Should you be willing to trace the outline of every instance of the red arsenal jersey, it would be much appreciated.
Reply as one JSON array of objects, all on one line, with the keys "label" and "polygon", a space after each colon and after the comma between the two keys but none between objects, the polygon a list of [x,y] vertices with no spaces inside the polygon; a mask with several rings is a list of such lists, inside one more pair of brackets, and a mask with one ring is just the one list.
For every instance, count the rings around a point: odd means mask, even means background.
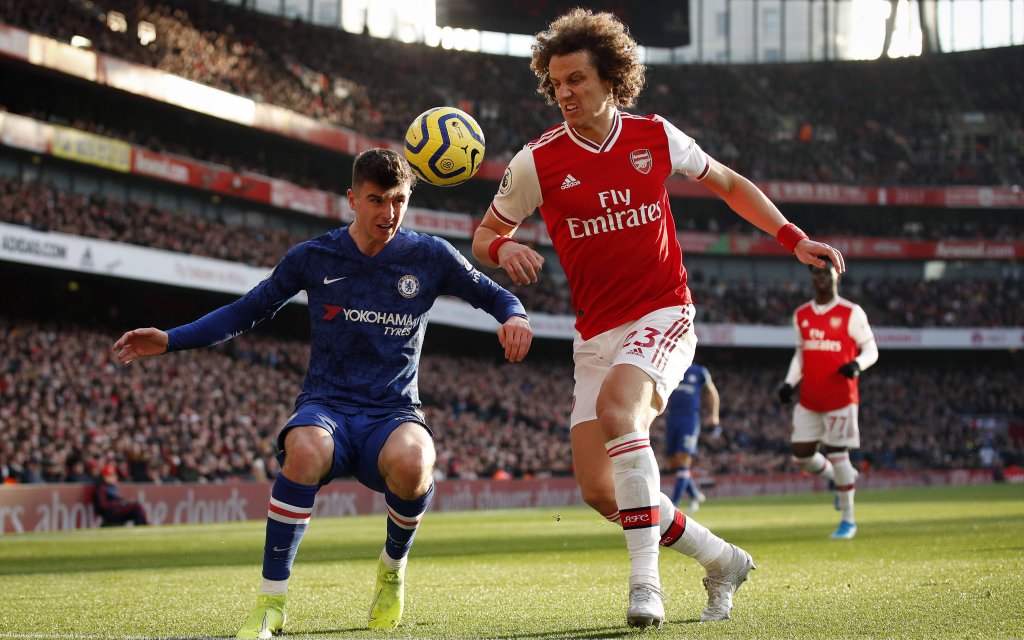
[{"label": "red arsenal jersey", "polygon": [[642,117],[619,112],[605,141],[599,145],[584,138],[563,122],[529,144],[512,159],[490,209],[501,221],[515,226],[539,208],[570,285],[577,329],[585,340],[661,308],[691,303],[665,181],[674,172],[699,180],[707,174],[710,159],[691,138],[657,115]]},{"label": "red arsenal jersey", "polygon": [[802,379],[800,391],[800,404],[813,412],[826,412],[859,403],[857,380],[847,378],[837,371],[840,367],[854,359],[858,354],[858,346],[873,338],[866,316],[861,307],[839,296],[824,306],[809,302],[797,308],[794,314],[794,320],[798,334],[798,345],[802,353]]}]

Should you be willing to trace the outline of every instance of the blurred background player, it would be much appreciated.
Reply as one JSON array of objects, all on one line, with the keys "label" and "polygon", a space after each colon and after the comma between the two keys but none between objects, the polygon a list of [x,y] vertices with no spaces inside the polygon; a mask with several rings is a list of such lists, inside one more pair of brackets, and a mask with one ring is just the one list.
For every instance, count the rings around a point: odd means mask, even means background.
[{"label": "blurred background player", "polygon": [[137,525],[148,525],[148,518],[144,507],[138,502],[124,499],[120,491],[116,467],[112,464],[106,464],[101,469],[95,484],[93,499],[95,511],[102,519],[102,526],[108,526],[124,524],[130,521]]},{"label": "blurred background player", "polygon": [[[858,419],[859,392],[858,379],[860,373],[878,361],[878,349],[863,308],[837,295],[839,275],[826,260],[824,268],[810,267],[815,299],[798,307],[792,317],[797,336],[797,346],[784,382],[779,390],[779,399],[784,405],[792,401],[796,385],[800,383],[799,401],[793,410],[792,453],[801,470],[834,481],[838,508],[841,512],[841,521],[831,537],[835,539],[849,539],[855,536],[857,529],[854,512],[855,484],[857,473],[849,458],[849,449],[860,447]],[[819,443],[824,446],[825,455],[818,451]]]},{"label": "blurred background player", "polygon": [[240,299],[192,323],[163,332],[153,327],[126,332],[113,346],[122,365],[137,358],[216,344],[238,335],[274,315],[302,290],[306,290],[312,336],[309,367],[292,416],[277,437],[283,466],[273,485],[269,504],[260,595],[237,638],[269,638],[284,627],[287,586],[294,559],[310,519],[317,491],[336,477],[353,476],[370,489],[384,494],[388,513],[386,542],[381,555],[368,623],[371,630],[396,627],[403,613],[405,569],[413,538],[434,494],[433,471],[436,455],[431,433],[420,410],[417,377],[422,345],[430,309],[438,295],[455,295],[490,313],[500,323],[497,333],[508,361],[522,361],[532,343],[532,332],[520,300],[474,269],[447,241],[401,228],[416,177],[404,157],[390,150],[372,148],[356,157],[348,200],[355,217],[351,224],[290,248],[268,277]]},{"label": "blurred background player", "polygon": [[644,84],[646,69],[638,58],[638,45],[615,15],[576,8],[558,18],[536,37],[531,67],[539,80],[538,91],[551,104],[557,104],[564,120],[524,147],[512,159],[484,219],[474,233],[473,253],[484,265],[502,267],[516,285],[535,283],[544,257],[511,237],[526,218],[539,208],[570,286],[576,332],[573,345],[575,387],[569,426],[574,468],[583,499],[604,517],[623,526],[630,562],[627,625],[635,627],[662,626],[665,617],[658,564],[660,543],[696,559],[708,572],[703,582],[709,598],[701,620],[729,620],[734,593],[755,566],[750,555],[682,514],[660,490],[660,472],[648,431],[691,362],[696,345],[693,306],[665,182],[675,172],[699,182],[723,199],[734,212],[774,237],[803,263],[822,265],[822,254],[842,268],[844,258],[834,248],[811,240],[784,216],[753,183],[707,155],[694,140],[658,115],[640,117],[619,110],[633,105]]},{"label": "blurred background player", "polygon": [[694,362],[686,371],[682,380],[670,396],[665,413],[666,425],[666,453],[670,469],[676,473],[671,501],[677,506],[684,495],[689,497],[689,513],[697,512],[705,499],[692,475],[692,462],[697,453],[701,429],[702,397],[707,397],[708,415],[708,425],[719,426],[720,395],[707,368]]}]

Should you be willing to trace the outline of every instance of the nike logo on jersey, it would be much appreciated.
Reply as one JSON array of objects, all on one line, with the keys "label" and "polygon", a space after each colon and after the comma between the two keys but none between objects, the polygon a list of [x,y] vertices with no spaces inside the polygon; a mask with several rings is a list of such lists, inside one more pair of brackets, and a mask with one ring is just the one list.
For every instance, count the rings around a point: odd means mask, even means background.
[{"label": "nike logo on jersey", "polygon": [[348,278],[346,277],[342,277],[334,278],[332,279],[325,276],[323,283],[325,285],[329,285],[333,283]]},{"label": "nike logo on jersey", "polygon": [[570,174],[567,174],[560,188],[564,190],[577,186],[581,184],[579,180],[574,177]]}]

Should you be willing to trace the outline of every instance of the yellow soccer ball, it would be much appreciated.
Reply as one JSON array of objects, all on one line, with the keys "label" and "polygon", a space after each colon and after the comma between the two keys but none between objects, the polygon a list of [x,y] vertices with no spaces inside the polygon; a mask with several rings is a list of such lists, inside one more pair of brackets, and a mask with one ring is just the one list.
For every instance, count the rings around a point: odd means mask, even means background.
[{"label": "yellow soccer ball", "polygon": [[454,107],[436,107],[423,112],[412,122],[406,134],[404,144],[405,156],[420,178],[433,185],[440,186],[454,186],[464,182],[475,174],[483,162],[485,147],[485,137],[478,123],[468,114]]}]

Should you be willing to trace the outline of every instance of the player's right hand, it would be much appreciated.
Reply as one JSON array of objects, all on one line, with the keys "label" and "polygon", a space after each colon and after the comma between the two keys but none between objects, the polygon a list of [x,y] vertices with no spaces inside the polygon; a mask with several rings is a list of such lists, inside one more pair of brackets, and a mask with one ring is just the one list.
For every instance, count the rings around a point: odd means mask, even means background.
[{"label": "player's right hand", "polygon": [[781,404],[785,405],[792,402],[795,391],[793,386],[787,383],[783,383],[778,390],[778,397]]},{"label": "player's right hand", "polygon": [[532,248],[517,242],[506,242],[498,248],[498,264],[509,276],[515,285],[526,285],[537,282],[537,275],[544,262],[544,257]]},{"label": "player's right hand", "polygon": [[855,379],[860,375],[861,371],[860,365],[855,359],[837,368],[838,372],[849,379]]},{"label": "player's right hand", "polygon": [[126,365],[137,358],[158,355],[165,353],[168,345],[168,335],[164,331],[151,327],[137,329],[126,332],[114,344],[112,348],[118,360],[122,365]]}]

